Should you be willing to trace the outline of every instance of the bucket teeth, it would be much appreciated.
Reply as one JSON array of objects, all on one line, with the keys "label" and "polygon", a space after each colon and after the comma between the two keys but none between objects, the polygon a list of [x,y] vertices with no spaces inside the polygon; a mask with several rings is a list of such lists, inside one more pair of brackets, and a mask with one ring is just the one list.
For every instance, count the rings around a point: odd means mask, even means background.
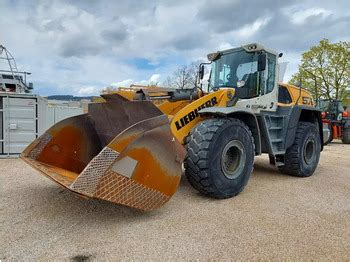
[{"label": "bucket teeth", "polygon": [[152,210],[158,208],[168,201],[177,189],[181,175],[181,165],[184,154],[184,149],[173,137],[169,125],[168,117],[160,112],[154,105],[146,104],[146,108],[141,121],[129,119],[132,124],[120,132],[120,127],[113,127],[116,119],[128,119],[131,113],[135,110],[130,103],[135,103],[136,107],[142,108],[144,102],[123,102],[123,111],[115,111],[120,116],[115,116],[111,110],[120,107],[120,105],[114,105],[114,99],[108,99],[106,103],[94,105],[92,111],[87,114],[73,117],[59,122],[25,149],[21,156],[23,160],[60,185],[80,195],[109,201],[142,210]]}]

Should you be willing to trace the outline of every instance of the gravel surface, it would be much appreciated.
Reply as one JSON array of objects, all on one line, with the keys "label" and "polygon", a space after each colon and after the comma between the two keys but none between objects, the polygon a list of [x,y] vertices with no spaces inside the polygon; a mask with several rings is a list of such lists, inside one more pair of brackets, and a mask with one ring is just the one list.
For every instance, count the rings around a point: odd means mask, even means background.
[{"label": "gravel surface", "polygon": [[156,211],[145,213],[101,201],[83,199],[57,186],[18,159],[0,160],[0,261],[15,260],[57,260],[94,261],[131,259],[136,260],[175,260],[190,259],[211,260],[222,259],[279,260],[283,259],[300,260],[350,260],[350,145],[343,145],[338,142],[326,146],[315,174],[309,178],[298,178],[279,174],[277,170],[268,164],[268,158],[264,156],[256,158],[254,173],[245,190],[237,197],[225,200],[213,200],[200,195],[183,179],[178,191],[168,204]]}]

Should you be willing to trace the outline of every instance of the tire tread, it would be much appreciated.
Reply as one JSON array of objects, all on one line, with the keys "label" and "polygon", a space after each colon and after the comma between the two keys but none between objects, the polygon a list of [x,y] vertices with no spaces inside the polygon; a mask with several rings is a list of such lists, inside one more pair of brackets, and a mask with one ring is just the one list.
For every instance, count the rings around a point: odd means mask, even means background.
[{"label": "tire tread", "polygon": [[302,177],[306,177],[310,175],[304,175],[300,168],[300,164],[299,153],[301,142],[302,144],[303,135],[307,129],[311,126],[314,126],[314,124],[309,122],[300,121],[297,128],[295,138],[293,145],[289,148],[287,150],[285,156],[285,162],[284,166],[280,167],[279,168],[279,169],[282,173],[294,176]]},{"label": "tire tread", "polygon": [[[185,147],[187,151],[184,163],[185,169],[185,174],[190,184],[202,194],[221,199],[229,197],[219,193],[213,181],[209,176],[208,157],[210,150],[210,144],[218,129],[229,122],[237,123],[245,128],[250,136],[254,151],[255,153],[255,148],[253,136],[249,128],[241,120],[234,118],[218,118],[212,119],[204,120],[191,130],[190,134],[185,138]],[[234,196],[240,193],[244,189],[242,187]]]}]

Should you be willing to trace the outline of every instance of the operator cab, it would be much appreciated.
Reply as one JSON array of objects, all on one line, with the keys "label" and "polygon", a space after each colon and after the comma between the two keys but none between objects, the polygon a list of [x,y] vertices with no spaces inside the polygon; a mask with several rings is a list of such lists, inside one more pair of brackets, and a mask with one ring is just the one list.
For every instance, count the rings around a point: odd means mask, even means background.
[{"label": "operator cab", "polygon": [[[250,103],[256,104],[255,107],[260,107],[265,109],[271,107],[271,100],[275,106],[277,103],[277,78],[277,53],[272,51],[268,51],[262,46],[258,44],[252,44],[223,51],[219,51],[208,55],[208,58],[211,63],[211,70],[209,79],[208,90],[216,90],[220,88],[235,88],[236,97],[242,100],[250,99]],[[269,97],[270,104],[264,103],[264,101],[260,101],[259,97],[264,96],[271,93],[271,97]],[[252,98],[256,98],[253,103]],[[251,105],[244,105],[248,107]]]}]

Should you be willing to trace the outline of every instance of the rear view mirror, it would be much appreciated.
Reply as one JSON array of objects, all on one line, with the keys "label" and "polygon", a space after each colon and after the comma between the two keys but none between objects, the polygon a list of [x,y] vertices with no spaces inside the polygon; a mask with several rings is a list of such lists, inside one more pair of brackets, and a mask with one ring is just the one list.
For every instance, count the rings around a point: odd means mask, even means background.
[{"label": "rear view mirror", "polygon": [[204,65],[202,65],[204,64],[200,65],[198,75],[199,73],[199,79],[202,80],[204,76]]},{"label": "rear view mirror", "polygon": [[264,53],[260,54],[259,53],[258,62],[258,71],[264,71],[266,68],[266,54]]}]

